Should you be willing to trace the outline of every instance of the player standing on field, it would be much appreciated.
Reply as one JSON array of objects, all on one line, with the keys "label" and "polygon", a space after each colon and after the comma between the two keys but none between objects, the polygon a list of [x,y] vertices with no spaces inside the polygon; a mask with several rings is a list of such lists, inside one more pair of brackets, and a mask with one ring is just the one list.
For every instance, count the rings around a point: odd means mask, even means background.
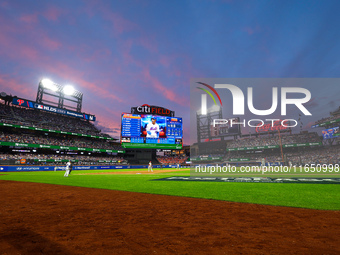
[{"label": "player standing on field", "polygon": [[160,130],[160,128],[158,124],[156,123],[156,119],[152,117],[152,119],[151,117],[152,123],[147,124],[146,129],[147,133],[146,137],[149,138],[158,138]]},{"label": "player standing on field", "polygon": [[148,167],[148,173],[151,169],[151,172],[153,172],[152,166],[152,162],[150,160]]},{"label": "player standing on field", "polygon": [[72,165],[71,166],[71,161],[69,160],[66,165],[66,170],[64,176],[64,177],[68,177],[71,171]]}]

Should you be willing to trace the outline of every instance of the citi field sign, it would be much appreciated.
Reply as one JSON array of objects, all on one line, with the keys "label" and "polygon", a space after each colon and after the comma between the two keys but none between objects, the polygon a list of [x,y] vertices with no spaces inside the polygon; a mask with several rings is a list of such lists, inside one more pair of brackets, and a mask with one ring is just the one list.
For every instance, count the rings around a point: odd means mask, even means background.
[{"label": "citi field sign", "polygon": [[167,116],[174,117],[175,114],[174,111],[158,106],[151,106],[147,104],[143,104],[142,106],[134,107],[131,108],[131,113],[143,114],[158,115],[163,116]]},{"label": "citi field sign", "polygon": [[[222,125],[229,123],[230,126],[239,125],[259,128],[266,124],[264,122],[271,122],[272,127],[277,126],[279,121],[283,127],[294,127],[298,125],[298,121],[294,119],[269,119],[271,118],[262,119],[265,116],[273,114],[280,105],[281,116],[287,116],[287,105],[293,105],[299,113],[301,113],[306,116],[310,116],[312,115],[304,105],[309,102],[311,98],[311,93],[308,89],[300,87],[281,87],[280,93],[281,97],[278,96],[279,87],[272,87],[271,100],[272,103],[270,109],[255,109],[253,101],[253,95],[254,87],[248,87],[245,94],[238,86],[231,84],[214,84],[214,86],[200,82],[196,82],[206,88],[196,87],[206,93],[201,94],[201,114],[206,116],[208,111],[207,106],[207,96],[209,95],[217,106],[217,103],[215,97],[217,97],[222,107],[223,103],[220,96],[223,93],[231,93],[233,101],[232,108],[233,115],[237,115],[240,116],[245,115],[245,105],[251,113],[257,116],[261,116],[261,119],[251,119],[249,120],[243,119],[243,121],[235,122],[235,120],[227,119],[213,119],[213,126]],[[288,94],[299,94],[299,98],[291,98],[291,95],[288,99]]]}]

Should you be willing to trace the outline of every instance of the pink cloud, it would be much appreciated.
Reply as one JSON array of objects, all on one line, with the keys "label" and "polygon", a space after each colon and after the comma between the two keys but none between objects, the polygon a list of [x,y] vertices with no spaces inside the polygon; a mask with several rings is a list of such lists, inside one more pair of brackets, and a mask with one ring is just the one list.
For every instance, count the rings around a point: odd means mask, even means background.
[{"label": "pink cloud", "polygon": [[[11,31],[11,27],[5,27],[2,34],[1,32],[0,35],[0,54],[1,54],[11,59],[18,60],[22,60],[27,59],[31,61],[33,60],[37,60],[39,55],[37,50],[26,44],[25,44],[23,40],[16,40],[12,34]],[[0,22],[0,26],[1,24],[3,22]]]},{"label": "pink cloud", "polygon": [[9,4],[8,1],[1,1],[0,3],[0,7],[5,9],[9,8]]},{"label": "pink cloud", "polygon": [[110,58],[112,54],[111,50],[104,48],[101,48],[97,49],[91,54],[88,53],[88,56],[84,56],[84,59],[88,62],[99,62],[99,61],[104,59],[108,59]]},{"label": "pink cloud", "polygon": [[31,84],[26,83],[14,78],[10,77],[9,75],[3,74],[0,73],[0,82],[1,90],[0,92],[5,92],[8,94],[12,94],[13,96],[15,95],[19,97],[27,97],[31,98],[36,92],[33,90]]},{"label": "pink cloud", "polygon": [[163,55],[161,55],[159,60],[162,65],[166,67],[169,67],[172,62],[172,57]]},{"label": "pink cloud", "polygon": [[38,15],[36,14],[27,14],[22,16],[21,15],[20,20],[28,24],[32,24],[37,23],[38,19]]},{"label": "pink cloud", "polygon": [[130,20],[125,18],[118,13],[112,11],[108,8],[105,7],[105,3],[103,3],[99,6],[97,2],[89,2],[87,8],[86,6],[85,11],[91,18],[95,14],[95,10],[99,11],[103,18],[111,23],[114,29],[111,31],[114,36],[118,36],[125,32],[134,31],[138,33],[143,33],[138,38],[134,38],[133,43],[140,45],[147,49],[151,52],[157,52],[158,48],[154,40],[144,33],[139,25],[135,23]]},{"label": "pink cloud", "polygon": [[[56,62],[52,60],[47,56],[41,56],[41,55],[36,47],[26,44],[24,40],[17,40],[11,33],[11,31],[16,31],[15,27],[5,27],[5,32],[0,34],[0,53],[13,60],[18,61],[23,65],[30,67],[34,66],[48,73],[57,75],[62,78],[73,81],[83,87],[88,89],[99,96],[117,101],[122,103],[122,99],[117,95],[110,93],[101,86],[87,81],[80,77],[84,77],[84,73],[64,63]],[[42,44],[48,48],[54,50],[59,48],[61,44],[60,42],[53,40],[44,35],[43,35]],[[0,25],[2,22],[1,17],[0,19]],[[102,84],[99,81],[98,84]]]},{"label": "pink cloud", "polygon": [[42,37],[40,43],[46,48],[53,51],[59,49],[61,46],[62,45],[61,42],[54,40],[53,40],[47,36],[45,35],[43,36]]},{"label": "pink cloud", "polygon": [[158,47],[156,43],[156,40],[153,40],[149,37],[151,36],[143,35],[137,41],[137,43],[147,49],[151,52],[154,53],[158,52]]},{"label": "pink cloud", "polygon": [[[10,58],[16,60],[20,59],[22,60],[27,59],[31,61],[36,60],[41,57],[41,48],[36,46],[35,47],[36,42],[41,45],[50,50],[55,50],[60,48],[61,44],[59,41],[53,40],[50,38],[43,32],[36,28],[36,30],[31,30],[32,27],[35,26],[30,23],[26,23],[22,26],[17,26],[12,23],[7,23],[4,19],[0,17],[0,25],[2,28],[0,35],[0,55],[1,53]],[[21,34],[20,40],[17,39],[17,34]],[[27,42],[32,42],[33,40],[34,44],[33,45]],[[38,41],[36,40],[37,36],[40,37]]]},{"label": "pink cloud", "polygon": [[73,68],[68,65],[63,63],[50,61],[53,64],[48,64],[44,63],[43,67],[46,72],[57,75],[61,78],[72,81],[73,82],[79,86],[78,90],[82,90],[87,89],[93,93],[103,98],[110,99],[119,102],[123,102],[123,99],[117,95],[108,91],[102,84],[101,82],[96,83],[88,81],[82,78],[85,74],[85,73]]},{"label": "pink cloud", "polygon": [[121,34],[124,32],[132,31],[133,30],[137,28],[137,25],[129,20],[124,18],[119,14],[111,11],[107,8],[101,6],[100,8],[100,12],[102,13],[104,19],[105,19],[111,22],[113,26],[114,30],[112,32],[115,34]]},{"label": "pink cloud", "polygon": [[146,84],[150,84],[152,86],[156,89],[155,92],[159,94],[161,94],[166,98],[171,101],[181,105],[183,106],[187,106],[190,104],[189,103],[185,98],[180,95],[179,95],[172,89],[170,89],[165,86],[155,77],[151,76],[149,69],[145,68],[143,71],[144,81]]},{"label": "pink cloud", "polygon": [[20,54],[22,54],[22,57],[28,59],[33,60],[37,60],[39,58],[39,54],[37,50],[28,46],[24,46],[23,44],[19,50]]},{"label": "pink cloud", "polygon": [[45,11],[44,11],[43,15],[47,20],[52,21],[57,21],[64,12],[65,14],[65,10],[60,10],[62,9],[52,6],[54,7],[50,7]]},{"label": "pink cloud", "polygon": [[[59,19],[61,15],[65,13],[65,10],[60,9],[56,7],[49,7],[48,9],[42,12],[42,16],[46,18],[47,20],[52,21],[56,21]],[[26,14],[20,17],[20,20],[28,24],[34,24],[38,22],[38,18],[39,14],[37,13],[34,13],[30,14]]]}]

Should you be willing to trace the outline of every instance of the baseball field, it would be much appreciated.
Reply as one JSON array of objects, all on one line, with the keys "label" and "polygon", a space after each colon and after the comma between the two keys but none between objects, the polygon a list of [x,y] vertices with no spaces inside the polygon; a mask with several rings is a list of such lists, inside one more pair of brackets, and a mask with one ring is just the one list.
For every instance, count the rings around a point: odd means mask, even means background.
[{"label": "baseball field", "polygon": [[[189,169],[156,170],[149,172],[145,169],[123,170],[73,171],[69,177],[63,177],[63,171],[49,172],[10,172],[0,175],[1,201],[0,217],[1,221],[0,254],[241,254],[285,254],[289,253],[304,254],[340,254],[340,185],[335,184],[233,182],[166,180],[173,177],[190,177]],[[339,174],[334,172],[314,175],[275,174],[275,177],[330,178],[340,178]],[[260,176],[260,174],[249,173],[236,175],[241,177]]]}]

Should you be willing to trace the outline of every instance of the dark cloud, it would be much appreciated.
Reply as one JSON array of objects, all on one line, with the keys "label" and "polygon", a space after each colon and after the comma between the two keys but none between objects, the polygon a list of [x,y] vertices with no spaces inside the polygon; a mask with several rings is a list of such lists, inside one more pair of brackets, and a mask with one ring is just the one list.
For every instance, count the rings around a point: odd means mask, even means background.
[{"label": "dark cloud", "polygon": [[317,98],[312,98],[309,102],[305,103],[305,106],[309,108],[313,108],[319,106],[319,104],[316,99]]},{"label": "dark cloud", "polygon": [[117,134],[118,132],[117,133],[117,128],[112,128],[105,126],[98,124],[100,123],[95,123],[95,126],[100,130],[101,130],[102,133],[110,133]]},{"label": "dark cloud", "polygon": [[336,107],[336,104],[333,100],[329,102],[329,106],[332,108]]}]

